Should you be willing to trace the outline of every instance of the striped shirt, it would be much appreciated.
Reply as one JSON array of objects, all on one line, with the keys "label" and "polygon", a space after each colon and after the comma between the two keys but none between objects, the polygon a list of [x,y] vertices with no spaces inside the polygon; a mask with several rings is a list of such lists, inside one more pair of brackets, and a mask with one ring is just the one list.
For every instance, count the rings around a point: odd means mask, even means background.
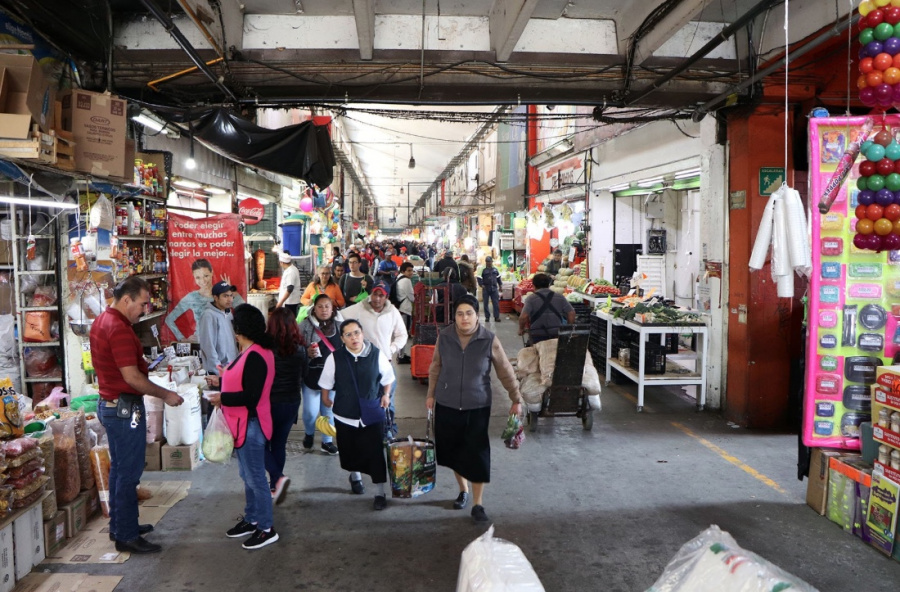
[{"label": "striped shirt", "polygon": [[118,398],[120,394],[140,394],[127,383],[121,373],[120,368],[136,365],[143,374],[148,375],[148,366],[143,356],[143,348],[131,324],[124,315],[110,306],[93,321],[90,334],[91,357],[98,380],[101,397],[106,400],[113,400]]}]

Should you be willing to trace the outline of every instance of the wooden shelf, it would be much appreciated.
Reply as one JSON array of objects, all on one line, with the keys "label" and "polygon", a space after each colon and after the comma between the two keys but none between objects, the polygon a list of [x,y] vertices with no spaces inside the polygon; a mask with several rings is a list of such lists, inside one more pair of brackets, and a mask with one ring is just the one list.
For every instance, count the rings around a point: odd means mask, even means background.
[{"label": "wooden shelf", "polygon": [[36,347],[58,347],[62,344],[58,341],[46,342],[32,342],[22,341],[23,348]]},{"label": "wooden shelf", "polygon": [[61,382],[63,381],[62,377],[27,377],[22,380],[26,383],[53,382]]}]

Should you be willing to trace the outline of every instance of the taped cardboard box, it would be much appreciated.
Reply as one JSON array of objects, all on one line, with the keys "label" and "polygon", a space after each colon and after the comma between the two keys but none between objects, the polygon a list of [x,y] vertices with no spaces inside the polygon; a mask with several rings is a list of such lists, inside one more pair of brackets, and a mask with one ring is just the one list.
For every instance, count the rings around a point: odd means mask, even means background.
[{"label": "taped cardboard box", "polygon": [[152,442],[146,445],[144,471],[161,471],[162,469],[161,450],[165,440]]},{"label": "taped cardboard box", "polygon": [[66,514],[66,537],[71,538],[84,528],[87,521],[86,506],[87,498],[80,495],[70,503],[61,506],[58,508]]},{"label": "taped cardboard box", "polygon": [[47,82],[40,64],[30,55],[22,55],[0,54],[0,68],[3,72],[0,82],[0,100],[2,111],[0,115],[0,137],[20,139],[28,139],[32,122],[37,123],[42,131],[49,133],[54,125],[53,112],[55,97],[54,91]]},{"label": "taped cardboard box", "polygon": [[17,581],[24,578],[31,570],[45,558],[44,549],[44,536],[43,523],[40,503],[32,506],[22,515],[13,522],[13,537],[15,552],[15,573]]},{"label": "taped cardboard box", "polygon": [[162,462],[162,471],[190,471],[199,465],[199,442],[188,446],[176,446],[164,445],[161,450]]},{"label": "taped cardboard box", "polygon": [[133,153],[130,162],[126,153],[127,101],[107,94],[96,93],[79,89],[75,89],[66,92],[62,97],[62,128],[72,133],[75,144],[75,164],[76,170],[103,177],[131,178],[134,164]]},{"label": "taped cardboard box", "polygon": [[841,452],[836,450],[830,450],[819,448],[813,448],[811,452],[806,500],[808,505],[821,515],[825,515],[826,507],[826,503],[828,498],[829,464],[829,458],[840,456]]},{"label": "taped cardboard box", "polygon": [[47,557],[51,556],[58,551],[66,539],[66,516],[64,512],[58,511],[54,516],[44,522],[44,533],[45,553]]}]

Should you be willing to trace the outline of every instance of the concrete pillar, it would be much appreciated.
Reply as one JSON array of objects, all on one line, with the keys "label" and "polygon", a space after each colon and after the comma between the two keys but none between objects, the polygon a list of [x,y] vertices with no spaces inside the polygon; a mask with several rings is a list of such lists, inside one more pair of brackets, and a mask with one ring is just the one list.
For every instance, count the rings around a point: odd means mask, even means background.
[{"label": "concrete pillar", "polygon": [[614,197],[609,191],[590,192],[590,217],[589,222],[591,229],[591,244],[589,266],[589,273],[591,278],[601,278],[613,281],[613,232],[614,218],[613,211]]}]

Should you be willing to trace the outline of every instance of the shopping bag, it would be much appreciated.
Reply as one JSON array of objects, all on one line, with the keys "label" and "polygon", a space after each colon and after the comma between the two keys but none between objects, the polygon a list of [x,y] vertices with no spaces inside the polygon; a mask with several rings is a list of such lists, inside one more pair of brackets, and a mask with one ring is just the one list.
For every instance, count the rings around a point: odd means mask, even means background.
[{"label": "shopping bag", "polygon": [[308,316],[310,312],[314,305],[307,305],[305,306],[301,306],[298,308],[298,312],[296,317],[296,321],[298,324],[303,322]]},{"label": "shopping bag", "polygon": [[390,478],[392,498],[415,498],[433,490],[436,482],[436,462],[434,441],[430,439],[431,419],[430,411],[426,426],[426,438],[414,438],[410,435],[405,439],[394,439],[386,444],[388,472]]},{"label": "shopping bag", "polygon": [[353,298],[353,302],[356,303],[362,302],[368,298],[369,294],[367,291],[363,290],[357,294],[358,295]]},{"label": "shopping bag", "polygon": [[507,447],[513,449],[519,449],[525,439],[524,425],[519,415],[515,414],[510,414],[508,418],[507,424],[501,436],[501,438]]},{"label": "shopping bag", "polygon": [[222,412],[220,407],[215,407],[212,413],[203,436],[202,451],[205,458],[211,462],[220,463],[227,463],[231,457],[234,446],[234,438]]}]

